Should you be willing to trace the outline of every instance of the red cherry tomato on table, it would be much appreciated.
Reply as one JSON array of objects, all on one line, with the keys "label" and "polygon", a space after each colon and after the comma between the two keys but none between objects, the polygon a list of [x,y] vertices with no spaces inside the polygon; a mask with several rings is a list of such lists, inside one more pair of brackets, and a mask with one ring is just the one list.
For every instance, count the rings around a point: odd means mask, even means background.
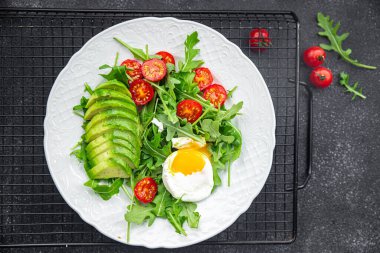
[{"label": "red cherry tomato on table", "polygon": [[184,119],[187,119],[188,122],[193,123],[201,116],[202,112],[202,105],[198,102],[193,100],[187,99],[189,100],[184,100],[180,102],[177,106],[177,116]]},{"label": "red cherry tomato on table", "polygon": [[253,50],[259,51],[263,51],[271,45],[271,39],[270,39],[268,30],[263,28],[256,28],[250,31],[250,38],[249,43]]},{"label": "red cherry tomato on table", "polygon": [[195,69],[195,73],[194,82],[196,82],[197,83],[200,90],[204,90],[207,87],[212,84],[213,80],[213,77],[209,69],[204,67],[200,67],[200,68]]},{"label": "red cherry tomato on table", "polygon": [[227,98],[227,93],[225,89],[222,85],[216,84],[211,84],[213,85],[208,86],[204,91],[203,97],[207,100],[209,100],[214,106],[214,107],[218,108],[224,104]]},{"label": "red cherry tomato on table", "polygon": [[316,87],[321,88],[325,88],[329,86],[332,82],[333,78],[333,74],[332,74],[331,70],[328,69],[324,67],[318,67],[314,69],[313,70],[309,77],[310,82]]},{"label": "red cherry tomato on table", "polygon": [[141,68],[142,74],[144,78],[150,81],[155,82],[162,80],[165,76],[167,72],[166,64],[162,60],[156,59],[150,59],[152,60],[148,60],[143,63]]},{"label": "red cherry tomato on table", "polygon": [[307,65],[310,67],[317,67],[323,64],[325,60],[326,56],[326,52],[320,47],[316,46],[312,46],[304,51],[303,58],[304,61],[306,65]]},{"label": "red cherry tomato on table", "polygon": [[129,89],[131,93],[133,101],[134,101],[136,105],[144,105],[151,101],[154,95],[154,90],[152,86],[147,82],[141,79],[139,79],[132,82]]},{"label": "red cherry tomato on table", "polygon": [[127,67],[125,68],[134,69],[132,70],[127,70],[126,72],[133,80],[142,79],[143,77],[141,70],[141,65],[138,61],[130,59],[127,59],[121,63],[121,66],[124,65]]},{"label": "red cherry tomato on table", "polygon": [[161,52],[157,52],[156,55],[158,55],[162,57],[162,61],[165,61],[163,62],[168,63],[175,64],[175,60],[172,54],[169,53],[165,51],[159,51]]},{"label": "red cherry tomato on table", "polygon": [[155,180],[149,177],[146,177],[139,181],[136,185],[134,189],[134,193],[136,197],[140,202],[145,203],[149,203],[153,201],[157,193],[158,189],[157,182],[156,184]]}]

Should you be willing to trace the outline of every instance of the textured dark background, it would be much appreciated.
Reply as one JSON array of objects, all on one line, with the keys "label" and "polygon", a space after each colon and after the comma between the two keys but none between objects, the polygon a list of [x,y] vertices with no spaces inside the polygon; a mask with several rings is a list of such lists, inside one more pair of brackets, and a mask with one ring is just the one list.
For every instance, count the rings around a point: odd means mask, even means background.
[{"label": "textured dark background", "polygon": [[[350,74],[352,81],[359,81],[367,98],[364,102],[358,99],[352,102],[349,94],[345,94],[343,88],[338,85],[337,80],[326,90],[315,90],[314,103],[314,169],[313,176],[307,188],[299,192],[298,238],[295,243],[288,245],[222,246],[194,246],[172,251],[181,252],[298,252],[306,253],[327,252],[380,252],[380,81],[380,74],[378,70],[365,70],[354,67],[338,59],[336,54],[328,52],[326,65],[333,70],[335,75],[344,70]],[[300,45],[301,51],[325,40],[316,35],[318,29],[315,20],[316,14],[319,10],[342,22],[342,31],[347,31],[351,34],[344,46],[353,49],[353,56],[367,64],[380,66],[380,0],[372,0],[290,1],[263,0],[259,1],[223,0],[219,1],[161,0],[138,1],[86,0],[70,0],[30,1],[26,0],[8,1],[0,1],[0,7],[68,8],[125,9],[195,10],[203,9],[220,10],[292,10],[298,15],[301,25],[301,36]],[[70,248],[36,248],[3,250],[9,252],[151,252],[151,250],[135,247],[72,247]],[[301,63],[301,80],[305,80],[310,70]],[[305,121],[305,117],[301,117],[301,124]],[[157,251],[168,252],[162,249]]]}]

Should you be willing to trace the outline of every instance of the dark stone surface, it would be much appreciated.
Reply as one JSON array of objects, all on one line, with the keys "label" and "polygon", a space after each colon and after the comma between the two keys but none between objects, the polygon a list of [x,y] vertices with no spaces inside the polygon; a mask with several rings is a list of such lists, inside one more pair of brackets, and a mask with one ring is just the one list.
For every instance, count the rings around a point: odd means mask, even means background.
[{"label": "dark stone surface", "polygon": [[[314,172],[308,187],[299,193],[298,222],[298,238],[293,244],[287,245],[223,246],[203,246],[197,245],[177,250],[176,252],[298,252],[306,253],[325,252],[380,252],[380,102],[380,74],[378,70],[372,71],[357,68],[337,59],[336,53],[328,52],[327,65],[336,75],[343,70],[351,74],[352,81],[359,81],[367,98],[365,101],[357,100],[351,102],[349,94],[343,93],[344,89],[335,82],[328,90],[315,90],[314,135]],[[230,0],[214,1],[168,0],[164,1],[154,0],[147,1],[61,0],[39,1],[17,0],[15,1],[0,1],[0,6],[19,7],[53,8],[149,9],[195,10],[199,9],[232,10],[293,10],[298,16],[301,23],[301,37],[300,46],[301,50],[325,40],[316,35],[318,29],[315,20],[316,12],[321,11],[342,22],[342,31],[347,31],[351,34],[344,46],[353,50],[353,56],[367,64],[380,66],[379,36],[380,32],[380,0],[340,0],[319,2],[303,1],[278,1],[272,0],[250,1]],[[75,247],[70,249],[63,248],[11,249],[12,252],[149,252],[152,250],[135,247]],[[301,63],[301,79],[306,79],[310,70]]]}]

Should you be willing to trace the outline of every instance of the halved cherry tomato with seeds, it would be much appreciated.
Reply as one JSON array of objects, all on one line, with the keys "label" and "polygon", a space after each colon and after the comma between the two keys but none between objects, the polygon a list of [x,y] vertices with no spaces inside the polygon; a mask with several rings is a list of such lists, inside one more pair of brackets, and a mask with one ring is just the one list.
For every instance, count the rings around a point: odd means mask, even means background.
[{"label": "halved cherry tomato with seeds", "polygon": [[147,177],[139,181],[136,185],[134,189],[134,193],[136,197],[140,202],[145,203],[149,203],[153,201],[157,193],[158,189],[158,188],[157,184],[153,178]]},{"label": "halved cherry tomato with seeds", "polygon": [[172,54],[169,53],[165,51],[159,51],[161,52],[157,52],[156,55],[158,55],[162,57],[162,61],[165,61],[163,62],[168,63],[175,64],[175,60]]},{"label": "halved cherry tomato with seeds", "polygon": [[[142,79],[143,77],[141,70],[141,65],[138,61],[130,59],[127,59],[121,63],[121,66],[124,65],[127,67],[125,68],[134,69],[132,70],[127,70],[126,72],[133,80]],[[131,84],[131,81],[130,82]]]},{"label": "halved cherry tomato with seeds", "polygon": [[213,77],[209,69],[204,67],[200,67],[200,68],[195,69],[195,73],[194,82],[196,82],[197,83],[200,90],[204,90],[207,87],[212,84],[213,80]]},{"label": "halved cherry tomato with seeds", "polygon": [[258,51],[263,51],[271,45],[271,39],[270,39],[268,30],[263,28],[254,28],[256,29],[252,29],[250,33],[250,38],[249,43],[253,50]]},{"label": "halved cherry tomato with seeds", "polygon": [[167,72],[166,64],[162,60],[156,59],[146,60],[142,65],[141,70],[142,70],[142,74],[146,79],[150,81],[155,82],[162,80],[165,76]]},{"label": "halved cherry tomato with seeds", "polygon": [[177,116],[184,119],[187,119],[188,122],[193,123],[201,116],[202,112],[202,105],[198,102],[193,100],[187,99],[189,100],[184,100],[180,102],[177,106]]},{"label": "halved cherry tomato with seeds", "polygon": [[203,94],[203,98],[210,101],[214,106],[214,107],[218,108],[224,104],[227,98],[227,93],[225,89],[222,85],[216,84],[212,84],[205,89]]},{"label": "halved cherry tomato with seeds", "polygon": [[137,79],[139,80],[134,80],[130,85],[129,89],[131,93],[133,99],[136,105],[144,105],[151,101],[154,95],[154,90],[152,86],[147,82],[142,79]]}]

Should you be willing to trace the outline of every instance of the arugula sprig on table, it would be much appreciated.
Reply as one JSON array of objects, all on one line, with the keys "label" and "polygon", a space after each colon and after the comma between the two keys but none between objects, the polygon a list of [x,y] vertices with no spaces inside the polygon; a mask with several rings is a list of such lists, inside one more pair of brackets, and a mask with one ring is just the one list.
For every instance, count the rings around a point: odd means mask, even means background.
[{"label": "arugula sprig on table", "polygon": [[346,92],[353,93],[352,100],[355,100],[356,97],[360,97],[362,99],[366,99],[366,95],[365,97],[362,92],[362,88],[358,88],[359,83],[357,82],[356,82],[352,85],[349,84],[349,76],[347,73],[343,72],[341,72],[340,75],[340,84],[346,88]]},{"label": "arugula sprig on table", "polygon": [[343,41],[346,40],[349,35],[347,32],[340,35],[338,35],[338,31],[340,27],[340,22],[337,22],[334,26],[334,22],[329,16],[325,16],[320,11],[317,15],[318,26],[324,30],[317,33],[321,36],[327,37],[330,42],[330,44],[321,43],[320,46],[322,48],[329,51],[333,50],[339,54],[343,60],[356,66],[359,67],[372,70],[378,67],[366,65],[361,63],[357,60],[350,57],[352,50],[348,49],[344,50],[342,46]]}]

